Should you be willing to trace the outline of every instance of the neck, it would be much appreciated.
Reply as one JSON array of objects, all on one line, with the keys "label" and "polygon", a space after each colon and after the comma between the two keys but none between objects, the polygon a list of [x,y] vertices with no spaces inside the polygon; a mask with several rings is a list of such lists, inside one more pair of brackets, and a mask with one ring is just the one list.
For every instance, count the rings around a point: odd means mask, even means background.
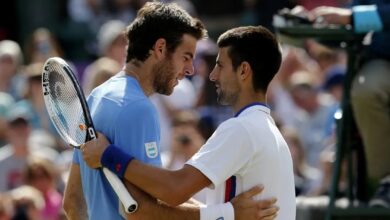
[{"label": "neck", "polygon": [[234,104],[232,106],[234,112],[236,113],[246,106],[251,104],[254,103],[258,102],[266,104],[266,95],[261,92],[256,92],[258,93],[246,94],[242,93],[241,97],[239,97],[238,101]]},{"label": "neck", "polygon": [[153,79],[151,75],[152,73],[151,68],[149,68],[153,65],[149,65],[145,62],[133,61],[131,61],[126,64],[124,68],[124,72],[128,75],[134,77],[139,83],[142,89],[146,96],[149,96],[155,93],[153,86]]}]

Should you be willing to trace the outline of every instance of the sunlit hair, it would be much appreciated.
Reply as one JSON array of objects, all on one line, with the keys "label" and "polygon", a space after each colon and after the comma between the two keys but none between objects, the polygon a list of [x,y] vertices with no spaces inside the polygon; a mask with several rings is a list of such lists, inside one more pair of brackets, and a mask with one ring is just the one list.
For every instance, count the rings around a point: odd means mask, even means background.
[{"label": "sunlit hair", "polygon": [[202,23],[197,19],[193,18],[184,10],[175,4],[166,4],[158,2],[148,2],[139,10],[136,18],[127,28],[126,34],[128,43],[126,62],[135,59],[139,61],[145,61],[150,55],[149,50],[151,50],[156,41],[161,38],[165,39],[167,43],[168,52],[172,53],[182,41],[183,34],[188,34],[194,37],[198,40],[207,36],[207,33]]}]

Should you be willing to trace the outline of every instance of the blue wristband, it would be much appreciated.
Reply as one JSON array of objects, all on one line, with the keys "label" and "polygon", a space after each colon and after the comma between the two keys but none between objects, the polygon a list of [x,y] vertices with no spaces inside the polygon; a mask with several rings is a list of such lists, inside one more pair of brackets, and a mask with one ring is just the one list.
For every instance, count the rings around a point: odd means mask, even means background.
[{"label": "blue wristband", "polygon": [[112,144],[110,144],[105,150],[102,155],[101,160],[101,164],[113,172],[121,178],[123,178],[126,170],[127,166],[134,157],[124,152],[124,151]]}]

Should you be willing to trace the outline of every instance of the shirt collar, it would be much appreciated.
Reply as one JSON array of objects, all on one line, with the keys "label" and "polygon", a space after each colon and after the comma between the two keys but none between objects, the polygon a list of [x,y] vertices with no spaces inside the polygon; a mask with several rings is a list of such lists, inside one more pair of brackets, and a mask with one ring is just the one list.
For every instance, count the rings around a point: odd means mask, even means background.
[{"label": "shirt collar", "polygon": [[270,114],[270,109],[268,105],[264,103],[260,102],[254,102],[247,105],[242,108],[236,113],[234,117],[237,117],[243,114],[243,112],[247,112],[251,109],[257,109],[265,112],[269,114]]}]

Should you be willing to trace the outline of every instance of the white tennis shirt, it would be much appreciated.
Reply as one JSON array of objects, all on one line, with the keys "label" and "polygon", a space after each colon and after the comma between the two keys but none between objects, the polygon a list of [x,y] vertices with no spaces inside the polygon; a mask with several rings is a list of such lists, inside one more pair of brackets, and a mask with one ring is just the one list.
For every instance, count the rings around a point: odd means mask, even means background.
[{"label": "white tennis shirt", "polygon": [[235,117],[223,122],[200,150],[186,163],[196,168],[209,178],[212,184],[207,191],[207,196],[206,200],[208,205],[223,203],[229,201],[235,196],[245,191],[258,184],[262,184],[264,188],[263,192],[254,198],[261,199],[273,197],[277,198],[277,205],[280,209],[276,219],[285,220],[295,220],[296,207],[295,200],[294,178],[292,160],[288,146],[275,124],[270,114],[270,109],[263,105],[257,104],[253,104],[246,107]]}]

